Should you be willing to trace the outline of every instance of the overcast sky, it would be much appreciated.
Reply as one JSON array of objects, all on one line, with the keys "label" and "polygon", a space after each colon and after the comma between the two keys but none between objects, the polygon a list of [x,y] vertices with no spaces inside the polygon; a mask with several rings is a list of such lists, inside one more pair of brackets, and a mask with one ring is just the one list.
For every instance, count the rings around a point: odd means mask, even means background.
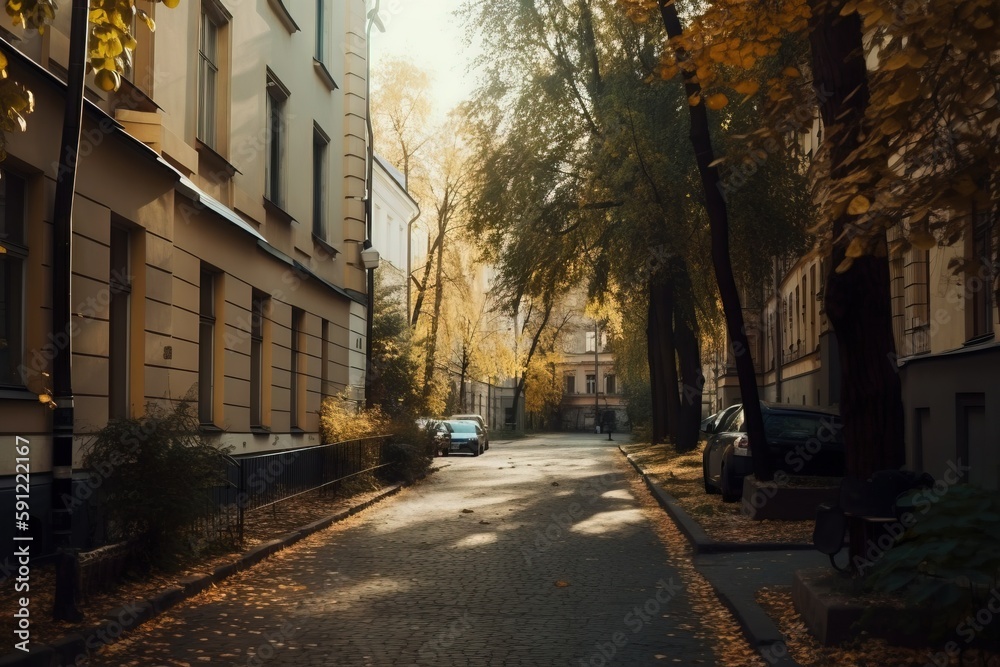
[{"label": "overcast sky", "polygon": [[[466,52],[460,20],[452,14],[462,0],[381,0],[379,13],[386,28],[385,34],[373,28],[372,59],[375,66],[387,58],[402,57],[409,59],[431,74],[436,113],[442,115],[469,96],[475,85],[474,75],[465,73],[473,56]],[[373,79],[373,85],[378,86],[378,81]],[[369,6],[373,6],[373,0],[369,0]]]}]

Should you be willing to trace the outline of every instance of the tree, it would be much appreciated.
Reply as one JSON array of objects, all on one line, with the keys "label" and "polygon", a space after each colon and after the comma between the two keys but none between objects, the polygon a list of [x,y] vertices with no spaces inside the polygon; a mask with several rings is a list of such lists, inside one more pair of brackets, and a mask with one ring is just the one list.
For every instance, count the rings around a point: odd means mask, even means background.
[{"label": "tree", "polygon": [[[107,91],[117,90],[126,71],[130,67],[137,42],[130,28],[135,16],[153,32],[155,25],[148,13],[136,6],[136,0],[92,0],[89,18],[89,54],[90,70],[95,76],[94,82],[101,89]],[[5,159],[6,132],[23,131],[27,128],[27,117],[33,110],[33,96],[27,88],[7,76],[7,58],[0,51],[0,160]],[[57,4],[52,0],[5,0],[6,13],[12,20],[13,25],[42,34],[56,17]],[[180,0],[152,0],[170,8],[176,7]]]},{"label": "tree", "polygon": [[[615,12],[611,2],[486,3],[465,8],[490,46],[486,83],[476,95],[478,179],[470,223],[497,265],[501,281],[511,293],[539,294],[555,285],[562,289],[583,281],[594,300],[623,296],[639,288],[647,301],[648,368],[654,391],[654,439],[661,440],[669,433],[682,448],[695,446],[701,406],[700,394],[693,401],[692,393],[701,389],[697,316],[713,311],[717,296],[696,273],[703,272],[708,247],[704,213],[691,205],[693,162],[676,116],[687,100],[676,88],[647,82],[657,64],[654,49],[658,36],[654,26],[637,27]],[[791,216],[764,214],[763,220],[778,219],[780,228]],[[683,345],[683,369],[678,366],[677,333]],[[675,389],[680,373],[688,390],[682,394]],[[762,258],[745,253],[738,259],[758,263]],[[669,406],[670,418],[664,419],[663,405]],[[787,240],[797,234],[773,234]]]},{"label": "tree", "polygon": [[[700,83],[711,106],[727,106],[726,92],[735,91],[761,107],[776,123],[762,125],[747,138],[751,146],[782,145],[775,139],[812,122],[813,109],[820,113],[824,127],[822,150],[812,164],[815,198],[822,211],[820,233],[832,258],[824,299],[838,341],[842,366],[841,401],[850,474],[866,479],[876,469],[897,467],[904,460],[900,393],[889,315],[887,257],[911,248],[928,249],[939,243],[952,245],[971,230],[974,218],[997,219],[999,144],[996,140],[1000,111],[997,106],[1000,76],[994,53],[1000,44],[995,3],[984,0],[947,0],[928,2],[793,0],[754,5],[720,0],[701,7],[689,31],[668,43],[660,66],[665,77],[681,74]],[[996,231],[989,256],[958,264],[957,269],[996,260]],[[622,0],[636,17],[649,9],[648,0]],[[888,229],[899,231],[891,245],[885,237]],[[810,113],[797,112],[804,104]]]},{"label": "tree", "polygon": [[374,309],[372,333],[372,371],[373,375],[371,403],[381,408],[382,412],[391,417],[403,414],[414,414],[419,407],[420,391],[420,369],[413,348],[411,330],[408,324],[402,293],[404,286],[387,284],[383,267],[375,271]]},{"label": "tree", "polygon": [[431,79],[429,74],[410,61],[399,58],[392,58],[381,64],[373,73],[373,82],[378,82],[372,92],[372,120],[376,135],[384,139],[382,155],[401,169],[408,188],[413,170],[419,168],[418,154],[423,150],[433,135],[429,127],[431,111],[430,97]]}]

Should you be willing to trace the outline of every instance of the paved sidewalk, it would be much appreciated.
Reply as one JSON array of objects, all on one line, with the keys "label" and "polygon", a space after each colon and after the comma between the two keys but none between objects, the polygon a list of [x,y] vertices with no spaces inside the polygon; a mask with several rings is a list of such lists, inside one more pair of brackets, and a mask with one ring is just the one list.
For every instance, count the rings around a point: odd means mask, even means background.
[{"label": "paved sidewalk", "polygon": [[448,467],[392,501],[307,539],[177,608],[94,658],[92,666],[157,665],[430,665],[716,665],[710,639],[716,628],[706,627],[692,606],[679,573],[668,564],[668,554],[631,493],[627,479],[615,472],[616,444],[584,436],[545,436],[507,444],[498,441],[481,457],[453,456],[437,462]]},{"label": "paved sidewalk", "polygon": [[639,465],[629,458],[665,511],[688,538],[694,552],[694,566],[712,585],[721,601],[729,607],[739,622],[750,644],[756,648],[768,664],[777,667],[799,667],[797,663],[788,656],[784,641],[784,637],[775,623],[756,602],[755,595],[762,587],[790,586],[795,570],[824,567],[830,563],[828,557],[814,550],[801,548],[789,549],[783,544],[754,543],[745,545],[734,543],[719,543],[712,540],[691,516],[684,512],[676,500],[663,490],[652,476],[646,474]]}]

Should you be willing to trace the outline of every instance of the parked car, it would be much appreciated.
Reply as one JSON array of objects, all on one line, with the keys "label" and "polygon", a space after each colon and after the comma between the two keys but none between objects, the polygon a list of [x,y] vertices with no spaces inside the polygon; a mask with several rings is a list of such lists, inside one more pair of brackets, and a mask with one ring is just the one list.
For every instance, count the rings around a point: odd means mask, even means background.
[{"label": "parked car", "polygon": [[[741,404],[736,404],[714,414],[709,417],[701,423],[699,435],[699,444],[704,454],[711,446],[720,431],[721,425],[727,423],[730,416],[735,412],[741,409]],[[705,489],[706,493],[713,494],[719,493],[719,489],[714,485],[709,483],[709,477],[707,463],[707,457],[703,455],[703,477],[705,480]]]},{"label": "parked car", "polygon": [[482,429],[484,440],[484,447],[487,451],[489,448],[489,438],[487,426],[484,419],[479,414],[455,414],[450,417],[449,420],[473,421]]},{"label": "parked car", "polygon": [[[846,461],[842,435],[842,422],[835,412],[820,408],[762,403],[761,407],[769,458],[774,471],[782,470],[791,474],[825,476],[843,476]],[[736,501],[742,494],[743,478],[752,473],[751,452],[746,431],[742,406],[732,408],[717,421],[711,433],[704,433],[703,468],[704,482],[707,493],[722,492],[724,502]]]},{"label": "parked car", "polygon": [[481,427],[473,421],[453,420],[439,422],[435,435],[435,439],[439,444],[439,450],[442,455],[446,456],[453,452],[466,451],[477,457],[485,451],[485,435]]}]

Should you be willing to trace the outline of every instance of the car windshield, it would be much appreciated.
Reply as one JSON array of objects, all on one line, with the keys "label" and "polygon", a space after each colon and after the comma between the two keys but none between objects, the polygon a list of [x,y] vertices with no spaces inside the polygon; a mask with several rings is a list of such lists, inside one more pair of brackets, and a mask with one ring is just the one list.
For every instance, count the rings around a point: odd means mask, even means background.
[{"label": "car windshield", "polygon": [[772,414],[766,416],[764,421],[766,437],[780,439],[802,439],[817,438],[822,441],[841,442],[841,424],[840,419],[832,415],[810,414]]},{"label": "car windshield", "polygon": [[449,424],[452,432],[458,433],[476,433],[476,425],[471,422],[453,422]]}]

